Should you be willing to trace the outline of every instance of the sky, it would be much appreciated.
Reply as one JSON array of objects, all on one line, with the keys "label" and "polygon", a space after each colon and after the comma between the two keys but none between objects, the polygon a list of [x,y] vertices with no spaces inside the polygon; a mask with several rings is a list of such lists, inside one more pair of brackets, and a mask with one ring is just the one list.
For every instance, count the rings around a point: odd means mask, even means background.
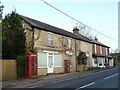
[{"label": "sky", "polygon": [[[57,8],[69,15],[81,22],[101,33],[110,37],[116,40],[114,40],[112,40],[94,31],[90,30],[88,30],[91,34],[93,36],[97,36],[98,40],[106,45],[111,47],[109,51],[113,51],[118,48],[118,42],[116,41],[114,41],[119,39],[118,38],[118,1],[116,0],[43,0],[45,1]],[[44,3],[40,0],[24,0],[26,1],[20,0],[3,0],[0,2],[4,5],[3,16],[3,17],[9,13],[10,13],[16,9],[16,12],[19,14],[29,17],[54,26],[61,28],[70,32],[72,32],[72,29],[77,25],[80,23],[76,24],[77,22],[62,14]]]}]

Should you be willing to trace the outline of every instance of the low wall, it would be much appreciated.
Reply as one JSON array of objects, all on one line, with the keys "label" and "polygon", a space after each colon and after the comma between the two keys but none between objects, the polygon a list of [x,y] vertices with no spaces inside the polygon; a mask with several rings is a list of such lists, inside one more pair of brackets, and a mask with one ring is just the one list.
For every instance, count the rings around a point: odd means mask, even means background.
[{"label": "low wall", "polygon": [[8,59],[4,60],[0,60],[1,63],[2,61],[2,81],[13,80],[17,79],[17,69],[16,60],[11,60]]},{"label": "low wall", "polygon": [[87,70],[87,66],[85,65],[77,65],[77,71],[81,72],[82,71],[86,71]]}]

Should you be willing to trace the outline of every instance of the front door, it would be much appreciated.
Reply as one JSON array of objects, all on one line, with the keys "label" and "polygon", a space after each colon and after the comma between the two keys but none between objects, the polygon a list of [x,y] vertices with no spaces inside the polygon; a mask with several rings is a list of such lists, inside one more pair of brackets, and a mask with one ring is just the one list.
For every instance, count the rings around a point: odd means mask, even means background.
[{"label": "front door", "polygon": [[48,73],[53,73],[53,53],[48,53]]}]

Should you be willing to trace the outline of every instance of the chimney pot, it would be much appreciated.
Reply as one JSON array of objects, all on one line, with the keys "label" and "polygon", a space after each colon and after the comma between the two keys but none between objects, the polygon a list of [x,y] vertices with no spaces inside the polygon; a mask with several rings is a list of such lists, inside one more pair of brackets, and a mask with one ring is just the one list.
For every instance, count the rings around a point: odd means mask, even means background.
[{"label": "chimney pot", "polygon": [[77,35],[79,34],[79,29],[76,27],[74,27],[73,32],[76,36]]}]

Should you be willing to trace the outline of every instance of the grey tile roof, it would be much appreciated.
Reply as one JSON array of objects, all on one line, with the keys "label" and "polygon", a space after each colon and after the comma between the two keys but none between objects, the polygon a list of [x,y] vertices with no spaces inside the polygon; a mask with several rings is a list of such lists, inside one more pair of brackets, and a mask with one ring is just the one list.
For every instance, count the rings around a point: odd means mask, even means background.
[{"label": "grey tile roof", "polygon": [[27,23],[28,23],[33,27],[45,30],[46,31],[52,32],[58,34],[73,38],[79,40],[85,41],[86,42],[93,43],[107,47],[109,47],[105,45],[100,42],[86,37],[80,34],[77,36],[74,34],[63,29],[61,29],[57,27],[44,23],[37,20],[32,19],[28,17],[21,15],[17,14]]},{"label": "grey tile roof", "polygon": [[93,39],[83,36],[85,38],[92,42],[93,44],[97,44],[102,46],[110,48],[110,47],[102,43],[97,40]]},{"label": "grey tile roof", "polygon": [[77,36],[74,34],[63,29],[61,29],[57,27],[44,23],[37,20],[31,19],[31,18],[20,15],[19,15],[25,22],[29,24],[33,27],[41,29],[47,31],[51,32],[62,35],[76,39],[81,40],[86,42],[90,42],[90,43],[92,42],[88,40],[81,35]]},{"label": "grey tile roof", "polygon": [[92,40],[93,43],[96,44],[106,47],[110,48],[110,47],[105,45],[105,44],[102,43],[97,40]]}]

